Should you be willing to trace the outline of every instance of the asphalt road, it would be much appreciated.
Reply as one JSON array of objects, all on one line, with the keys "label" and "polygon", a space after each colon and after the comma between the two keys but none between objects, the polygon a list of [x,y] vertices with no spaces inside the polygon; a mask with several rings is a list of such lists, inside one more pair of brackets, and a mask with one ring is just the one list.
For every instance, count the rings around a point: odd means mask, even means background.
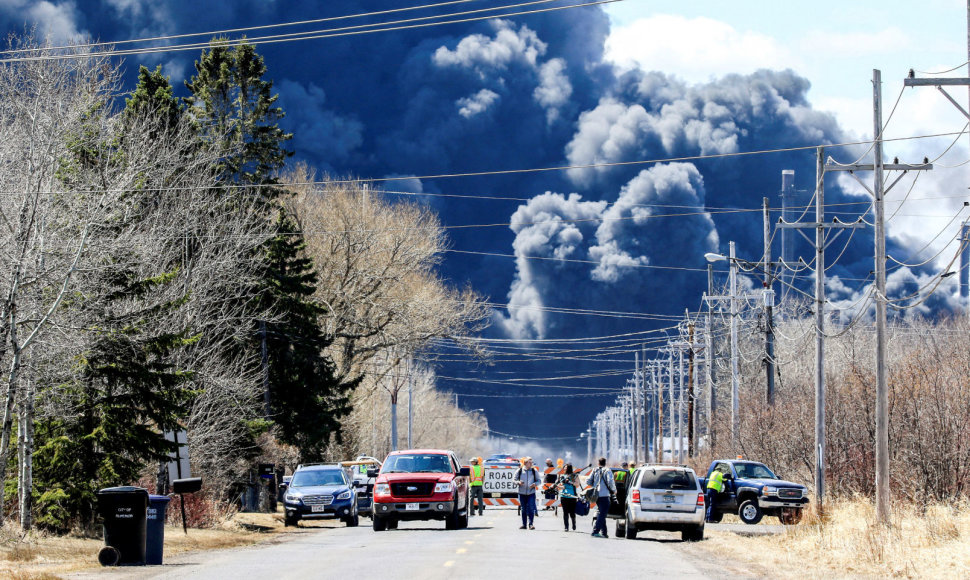
[{"label": "asphalt road", "polygon": [[[578,518],[576,531],[563,532],[561,516],[541,511],[534,530],[519,530],[520,521],[514,509],[491,509],[482,517],[473,517],[467,530],[445,531],[443,522],[402,522],[397,530],[374,532],[365,518],[357,528],[333,527],[303,528],[276,541],[251,547],[193,553],[167,558],[164,566],[100,569],[96,577],[135,579],[240,579],[257,578],[288,579],[365,577],[383,579],[494,578],[532,577],[537,578],[560,578],[655,577],[671,578],[748,577],[744,570],[722,560],[714,561],[700,545],[681,543],[679,533],[641,532],[636,540],[614,539],[610,520],[610,539],[591,538],[591,517]],[[95,577],[82,574],[74,578]]]}]

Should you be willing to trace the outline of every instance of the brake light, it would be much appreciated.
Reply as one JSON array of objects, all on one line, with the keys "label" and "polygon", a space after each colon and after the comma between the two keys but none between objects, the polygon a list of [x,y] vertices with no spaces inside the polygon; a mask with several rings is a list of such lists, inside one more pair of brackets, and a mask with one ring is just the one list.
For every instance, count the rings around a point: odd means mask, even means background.
[{"label": "brake light", "polygon": [[640,490],[635,488],[632,492],[632,494],[631,498],[634,503],[639,503],[640,501]]},{"label": "brake light", "polygon": [[705,496],[703,493],[699,493],[697,497],[697,500],[696,505],[699,506],[704,506],[705,504]]}]

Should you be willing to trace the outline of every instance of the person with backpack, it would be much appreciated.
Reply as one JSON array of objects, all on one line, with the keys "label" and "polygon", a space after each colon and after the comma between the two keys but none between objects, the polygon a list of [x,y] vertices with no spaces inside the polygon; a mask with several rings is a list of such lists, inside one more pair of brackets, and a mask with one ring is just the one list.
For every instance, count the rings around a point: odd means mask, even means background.
[{"label": "person with backpack", "polygon": [[563,511],[563,515],[565,531],[569,531],[570,518],[572,523],[572,529],[576,531],[576,508],[579,497],[578,486],[579,488],[578,474],[574,473],[574,469],[572,463],[567,463],[565,467],[565,471],[559,478],[557,486],[560,491],[561,506]]},{"label": "person with backpack", "polygon": [[615,500],[616,486],[611,469],[606,468],[606,457],[601,457],[598,461],[599,467],[592,472],[586,481],[590,488],[589,493],[594,494],[597,508],[597,514],[592,534],[593,537],[608,538],[606,519],[611,502]]},{"label": "person with backpack", "polygon": [[533,465],[531,457],[526,457],[523,461],[522,466],[514,473],[514,481],[519,485],[518,494],[521,510],[522,524],[519,529],[525,529],[528,522],[528,529],[534,530],[534,517],[537,512],[536,501],[536,492],[541,483],[541,478],[538,469]]}]

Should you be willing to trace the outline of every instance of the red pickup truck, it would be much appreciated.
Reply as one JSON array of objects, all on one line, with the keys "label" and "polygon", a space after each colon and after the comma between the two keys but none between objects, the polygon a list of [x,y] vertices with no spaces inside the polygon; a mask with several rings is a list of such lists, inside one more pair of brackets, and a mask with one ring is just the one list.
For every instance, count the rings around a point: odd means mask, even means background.
[{"label": "red pickup truck", "polygon": [[397,528],[399,521],[434,520],[445,520],[446,529],[458,529],[467,527],[469,515],[469,467],[462,467],[455,454],[451,451],[422,449],[397,451],[390,453],[379,470],[369,470],[368,475],[376,478],[373,490],[373,530],[378,531]]}]

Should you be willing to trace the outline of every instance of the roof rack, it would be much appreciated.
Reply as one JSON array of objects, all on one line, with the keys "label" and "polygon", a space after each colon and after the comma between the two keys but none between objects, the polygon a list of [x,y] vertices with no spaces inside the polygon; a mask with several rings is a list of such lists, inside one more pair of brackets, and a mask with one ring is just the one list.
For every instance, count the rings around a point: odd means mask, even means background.
[{"label": "roof rack", "polygon": [[306,467],[317,466],[331,466],[340,467],[342,463],[336,462],[314,462],[310,463],[302,463],[297,465],[296,470]]}]

